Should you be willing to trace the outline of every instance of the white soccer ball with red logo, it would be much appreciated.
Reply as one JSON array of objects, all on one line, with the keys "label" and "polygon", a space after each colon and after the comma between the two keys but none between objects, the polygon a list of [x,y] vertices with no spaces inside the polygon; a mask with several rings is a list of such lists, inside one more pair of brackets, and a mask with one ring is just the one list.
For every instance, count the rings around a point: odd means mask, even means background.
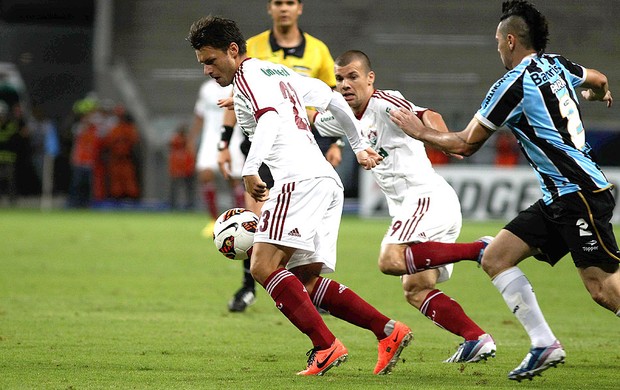
[{"label": "white soccer ball with red logo", "polygon": [[228,258],[234,260],[244,260],[250,257],[254,236],[258,223],[258,216],[249,210],[242,208],[233,208],[222,213],[215,222],[213,237],[214,243],[218,251]]}]

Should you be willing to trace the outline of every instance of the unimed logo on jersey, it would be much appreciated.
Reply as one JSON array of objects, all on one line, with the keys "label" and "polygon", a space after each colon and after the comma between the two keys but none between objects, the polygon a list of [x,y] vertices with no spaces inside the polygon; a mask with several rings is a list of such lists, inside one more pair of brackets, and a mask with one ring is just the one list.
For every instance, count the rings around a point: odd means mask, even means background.
[{"label": "unimed logo on jersey", "polygon": [[290,76],[290,73],[288,72],[283,68],[261,68],[262,72],[269,77],[277,75],[282,76]]}]

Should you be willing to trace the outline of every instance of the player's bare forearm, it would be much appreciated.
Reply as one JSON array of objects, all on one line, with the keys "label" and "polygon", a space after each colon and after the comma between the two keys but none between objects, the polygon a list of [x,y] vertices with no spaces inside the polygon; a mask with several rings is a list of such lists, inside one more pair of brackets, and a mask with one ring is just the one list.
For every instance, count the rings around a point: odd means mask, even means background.
[{"label": "player's bare forearm", "polygon": [[266,184],[261,179],[258,175],[248,175],[243,177],[243,179],[246,190],[255,201],[259,202],[263,202],[268,200],[268,190]]},{"label": "player's bare forearm", "polygon": [[587,89],[581,92],[583,98],[589,101],[604,101],[609,109],[613,103],[613,98],[609,86],[607,77],[602,73],[594,69],[587,69],[586,78],[585,82],[581,86]]},{"label": "player's bare forearm", "polygon": [[407,110],[393,110],[389,112],[391,120],[408,135],[413,138],[417,139],[445,152],[455,154],[462,154],[463,139],[452,133],[445,131],[438,131],[425,125],[415,114]]},{"label": "player's bare forearm", "polygon": [[392,121],[408,135],[447,153],[456,155],[469,156],[476,152],[489,137],[491,133],[483,127],[473,118],[466,129],[460,132],[456,132],[438,131],[427,126],[411,111],[401,109],[390,111],[390,117]]}]

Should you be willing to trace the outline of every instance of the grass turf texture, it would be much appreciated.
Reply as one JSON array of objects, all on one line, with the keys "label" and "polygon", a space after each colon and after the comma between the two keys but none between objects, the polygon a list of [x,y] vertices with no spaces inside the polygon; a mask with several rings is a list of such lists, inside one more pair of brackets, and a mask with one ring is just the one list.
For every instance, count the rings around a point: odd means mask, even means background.
[{"label": "grass turf texture", "polygon": [[[505,375],[518,364],[530,348],[527,336],[484,273],[471,262],[457,264],[453,278],[439,287],[459,302],[474,320],[494,336],[498,346],[497,358],[478,364],[446,364],[441,361],[451,355],[462,340],[435,326],[404,301],[398,278],[380,274],[376,266],[379,245],[388,221],[344,218],[340,232],[338,272],[332,277],[350,287],[385,314],[408,324],[414,330],[414,343],[401,354],[403,359],[390,376],[371,375],[376,359],[376,341],[371,333],[326,315],[327,324],[349,349],[349,362],[320,377],[299,377],[294,374],[305,367],[305,354],[311,343],[280,314],[262,288],[258,290],[258,302],[243,314],[229,313],[225,304],[241,282],[241,263],[226,259],[215,251],[212,242],[199,236],[206,219],[199,214],[158,214],[83,212],[49,212],[0,209],[0,236],[3,240],[0,252],[0,389],[160,388],[165,389],[215,388],[272,389],[309,388],[314,387],[352,389],[547,388],[552,389],[617,388],[620,363],[619,319],[592,302],[568,257],[553,269],[530,259],[521,264],[534,286],[547,319],[567,351],[567,364],[548,370],[531,382],[510,382]],[[466,241],[497,232],[502,224],[466,222],[459,241]]]}]

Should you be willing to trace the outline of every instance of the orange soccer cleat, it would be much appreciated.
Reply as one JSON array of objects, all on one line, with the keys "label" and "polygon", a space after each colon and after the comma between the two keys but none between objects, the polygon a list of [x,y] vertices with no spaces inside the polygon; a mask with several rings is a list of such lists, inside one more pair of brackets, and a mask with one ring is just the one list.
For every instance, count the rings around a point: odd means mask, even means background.
[{"label": "orange soccer cleat", "polygon": [[338,366],[342,363],[345,362],[348,356],[348,352],[345,346],[337,339],[333,343],[329,348],[321,350],[314,348],[306,354],[309,355],[307,368],[304,370],[297,373],[299,375],[308,376],[315,375],[320,376],[333,367]]},{"label": "orange soccer cleat", "polygon": [[397,321],[394,326],[393,332],[387,337],[379,341],[378,350],[378,360],[373,374],[382,375],[389,374],[397,363],[402,350],[410,343],[413,338],[413,335],[409,327],[402,323]]}]

